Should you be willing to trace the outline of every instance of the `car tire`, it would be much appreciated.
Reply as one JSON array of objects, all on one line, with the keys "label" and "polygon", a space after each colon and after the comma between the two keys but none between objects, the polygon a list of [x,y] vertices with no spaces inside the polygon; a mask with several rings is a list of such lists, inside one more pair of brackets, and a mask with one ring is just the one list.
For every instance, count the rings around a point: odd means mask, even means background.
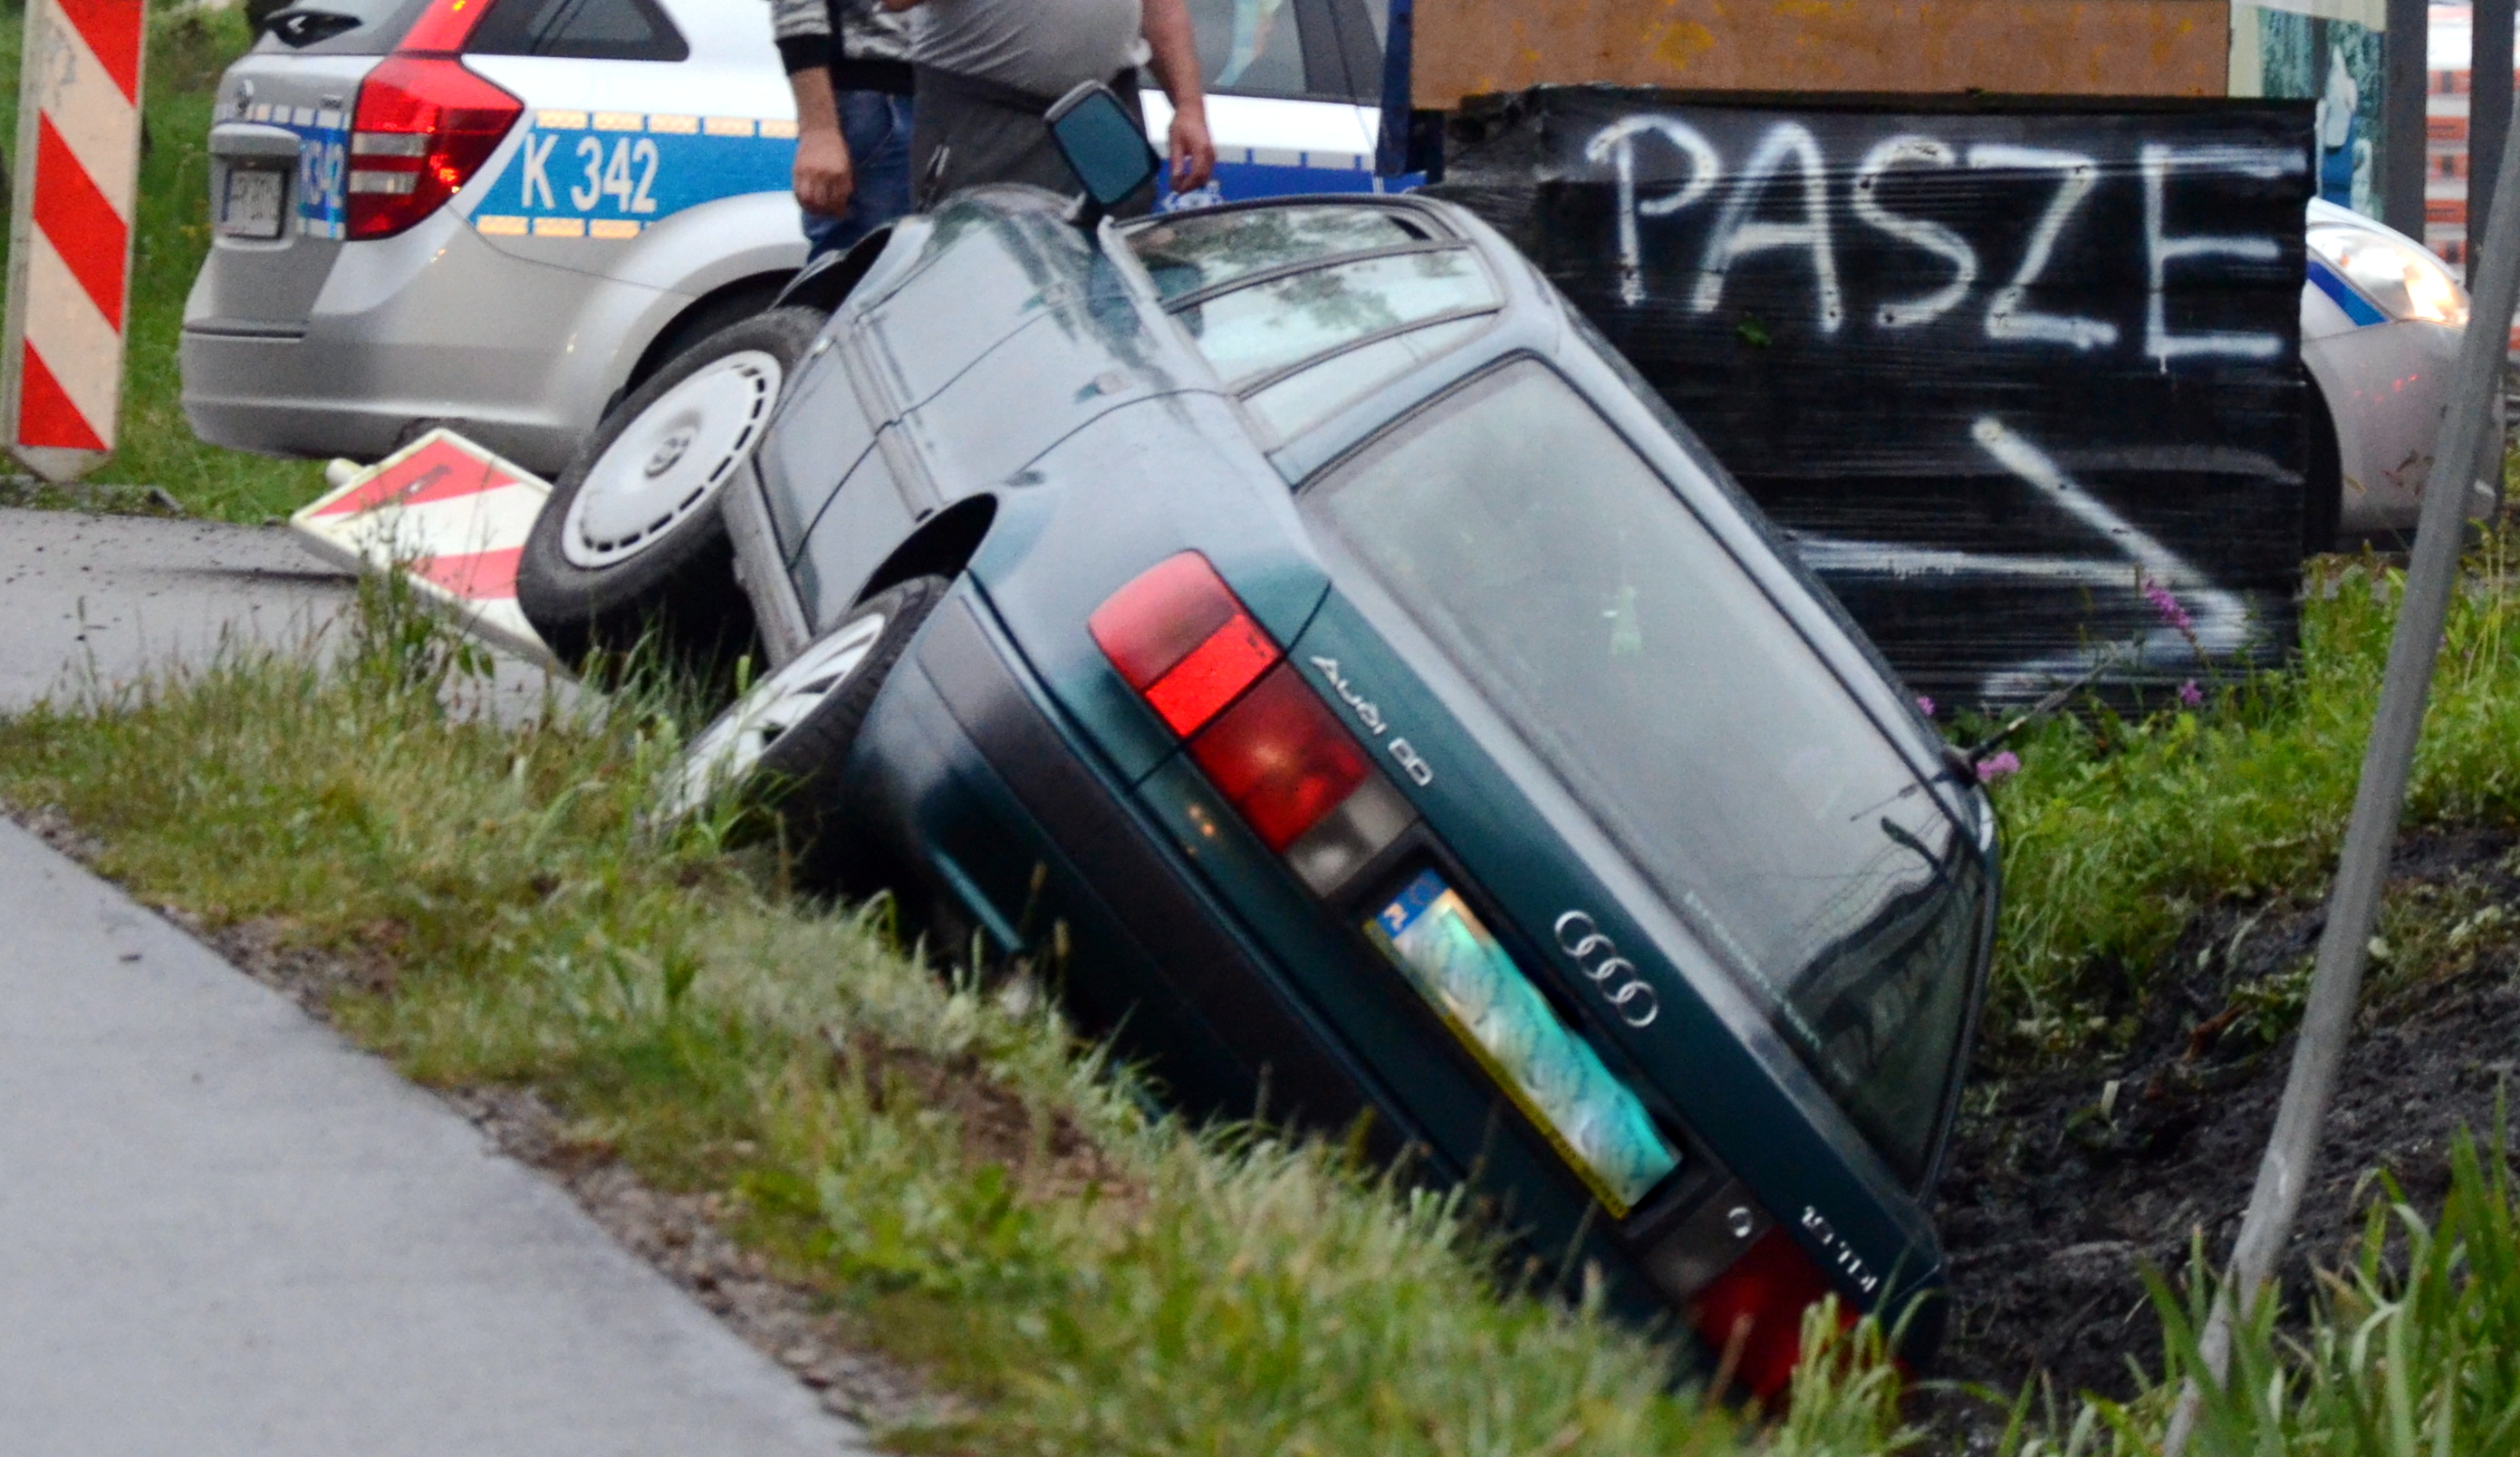
[{"label": "car tire", "polygon": [[766,784],[791,851],[816,882],[833,880],[840,861],[829,834],[838,816],[840,772],[875,699],[920,627],[951,586],[946,577],[913,577],[868,599],[788,663],[757,682],[692,741],[661,794],[655,813],[660,822],[683,818],[729,793]]},{"label": "car tire", "polygon": [[761,437],[786,380],[819,334],[825,316],[811,309],[778,309],[736,322],[679,355],[611,411],[564,469],[530,532],[518,567],[518,594],[520,611],[562,663],[580,668],[600,653],[618,660],[654,633],[654,650],[671,665],[707,674],[751,644],[755,629],[751,610],[733,573],[734,551],[719,507],[722,492]]}]

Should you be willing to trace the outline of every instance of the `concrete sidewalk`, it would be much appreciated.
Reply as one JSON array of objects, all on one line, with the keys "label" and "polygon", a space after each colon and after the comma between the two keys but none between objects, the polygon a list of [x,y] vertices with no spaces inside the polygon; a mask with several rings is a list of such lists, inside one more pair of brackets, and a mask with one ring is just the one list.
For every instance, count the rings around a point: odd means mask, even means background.
[{"label": "concrete sidewalk", "polygon": [[[86,686],[124,684],[172,661],[203,663],[227,641],[292,648],[337,620],[355,599],[355,579],[309,554],[285,527],[0,508],[0,712]],[[501,657],[491,688],[490,706],[501,715],[530,715],[540,704],[545,677],[540,669]]]},{"label": "concrete sidewalk", "polygon": [[[858,1453],[860,1438],[802,1387],[604,1233],[561,1189],[488,1148],[476,1127],[116,890],[0,819],[0,1453],[8,1457],[674,1457]],[[87,680],[110,688],[173,660],[202,662],[228,635],[291,646],[349,604],[351,582],[311,559],[281,529],[0,509],[0,713]],[[538,701],[540,672],[503,664],[500,692]]]},{"label": "concrete sidewalk", "polygon": [[506,1457],[837,1454],[863,1450],[853,1431],[823,1411],[810,1392],[608,1238],[557,1187],[488,1149],[472,1124],[17,827],[0,820],[0,1451],[15,1457]]}]

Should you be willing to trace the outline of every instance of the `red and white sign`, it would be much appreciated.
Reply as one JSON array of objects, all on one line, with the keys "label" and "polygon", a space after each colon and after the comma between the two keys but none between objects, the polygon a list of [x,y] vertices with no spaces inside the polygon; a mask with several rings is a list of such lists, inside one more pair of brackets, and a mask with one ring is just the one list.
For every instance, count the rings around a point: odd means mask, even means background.
[{"label": "red and white sign", "polygon": [[355,475],[292,518],[292,527],[315,554],[355,570],[401,571],[424,599],[453,614],[466,630],[497,647],[552,668],[557,662],[521,614],[516,594],[517,568],[529,532],[551,489],[547,482],[451,431],[437,428],[382,462]]},{"label": "red and white sign", "polygon": [[11,451],[39,477],[66,481],[100,464],[113,448],[120,398],[138,164],[139,106],[145,32],[145,0],[28,0],[25,17],[4,353],[0,360],[0,417]]}]

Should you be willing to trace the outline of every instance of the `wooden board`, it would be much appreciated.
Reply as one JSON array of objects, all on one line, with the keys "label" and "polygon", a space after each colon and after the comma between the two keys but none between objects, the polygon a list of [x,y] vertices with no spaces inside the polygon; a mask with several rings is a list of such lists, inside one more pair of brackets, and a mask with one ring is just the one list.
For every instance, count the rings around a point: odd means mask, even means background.
[{"label": "wooden board", "polygon": [[1726,91],[1917,93],[1980,90],[1999,94],[2199,97],[2224,95],[2228,84],[2228,0],[1414,0],[1413,106],[1449,111],[1463,97],[1549,84],[1599,83]]}]

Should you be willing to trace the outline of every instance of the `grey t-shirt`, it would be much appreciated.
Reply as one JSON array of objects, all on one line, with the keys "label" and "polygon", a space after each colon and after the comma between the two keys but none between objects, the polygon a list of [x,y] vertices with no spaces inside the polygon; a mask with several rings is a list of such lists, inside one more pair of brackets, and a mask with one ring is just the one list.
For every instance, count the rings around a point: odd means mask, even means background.
[{"label": "grey t-shirt", "polygon": [[1141,0],[923,0],[911,14],[911,59],[918,63],[993,80],[1054,99],[1084,80],[1106,80],[1146,59]]}]

